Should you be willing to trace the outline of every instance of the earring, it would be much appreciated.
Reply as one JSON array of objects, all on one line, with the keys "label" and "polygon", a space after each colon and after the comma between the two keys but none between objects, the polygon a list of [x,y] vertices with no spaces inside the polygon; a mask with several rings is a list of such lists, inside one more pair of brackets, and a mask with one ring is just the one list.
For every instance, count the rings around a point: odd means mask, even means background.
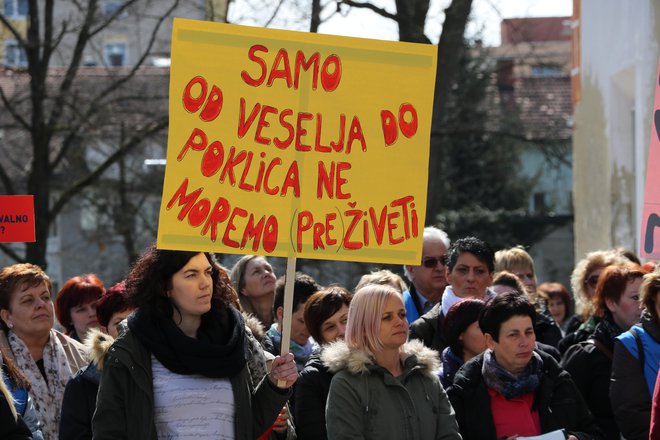
[{"label": "earring", "polygon": [[9,329],[13,328],[13,324],[12,322],[8,322],[7,324],[8,328],[11,328]]}]

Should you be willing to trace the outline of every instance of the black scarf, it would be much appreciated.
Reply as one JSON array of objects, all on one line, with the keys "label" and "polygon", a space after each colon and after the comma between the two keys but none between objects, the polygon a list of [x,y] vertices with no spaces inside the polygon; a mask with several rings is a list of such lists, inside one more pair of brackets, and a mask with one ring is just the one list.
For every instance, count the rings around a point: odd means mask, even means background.
[{"label": "black scarf", "polygon": [[614,321],[610,312],[606,312],[604,317],[596,326],[592,337],[596,340],[604,344],[608,349],[613,350],[614,342],[615,338],[623,332]]},{"label": "black scarf", "polygon": [[488,349],[484,353],[483,359],[482,374],[487,387],[493,389],[504,396],[507,400],[527,394],[536,390],[539,386],[542,374],[543,360],[536,352],[532,352],[532,356],[523,373],[516,377],[504,368],[498,363],[492,350]]},{"label": "black scarf", "polygon": [[232,307],[223,307],[220,311],[213,308],[202,316],[202,321],[197,333],[197,339],[186,336],[170,317],[164,317],[153,311],[139,309],[128,318],[128,327],[142,344],[169,370],[175,373],[186,375],[197,374],[212,378],[223,378],[235,376],[243,369],[246,363],[246,339],[244,322],[240,313]]}]

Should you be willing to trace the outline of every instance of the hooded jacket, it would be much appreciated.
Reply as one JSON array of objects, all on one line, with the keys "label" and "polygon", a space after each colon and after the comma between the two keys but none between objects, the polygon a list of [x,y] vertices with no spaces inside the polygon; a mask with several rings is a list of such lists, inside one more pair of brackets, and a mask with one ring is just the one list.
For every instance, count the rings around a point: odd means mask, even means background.
[{"label": "hooded jacket", "polygon": [[[566,371],[562,370],[553,357],[541,351],[535,351],[543,359],[542,376],[534,398],[534,407],[538,408],[542,432],[547,433],[559,429],[564,429],[581,440],[592,439],[601,439],[600,434],[594,424],[594,420],[577,388]],[[453,385],[447,391],[455,412],[464,440],[496,440],[496,430],[491,411],[490,398],[482,373],[484,355],[482,353],[464,364],[455,376]]]},{"label": "hooded jacket", "polygon": [[[151,354],[129,329],[110,347],[105,359],[97,400],[97,408],[92,421],[94,440],[157,440],[154,413],[153,379],[151,361]],[[235,413],[235,440],[253,440],[266,431],[274,421],[290,395],[290,391],[276,389],[265,376],[255,388],[250,375],[248,363],[239,374],[230,378],[234,395]]]},{"label": "hooded jacket", "polygon": [[104,356],[115,340],[111,336],[96,329],[91,329],[85,343],[90,359],[90,364],[78,371],[76,375],[68,382],[64,393],[60,423],[59,440],[92,440],[92,417],[96,408],[96,402]]},{"label": "hooded jacket", "polygon": [[427,348],[419,341],[412,341],[403,345],[400,351],[403,371],[401,376],[395,377],[386,369],[377,364],[371,355],[361,350],[348,347],[344,341],[338,341],[326,347],[322,355],[322,361],[334,375],[331,383],[326,410],[328,439],[383,439],[388,438],[402,440],[460,439],[454,412],[438,379],[439,360],[436,352]]}]

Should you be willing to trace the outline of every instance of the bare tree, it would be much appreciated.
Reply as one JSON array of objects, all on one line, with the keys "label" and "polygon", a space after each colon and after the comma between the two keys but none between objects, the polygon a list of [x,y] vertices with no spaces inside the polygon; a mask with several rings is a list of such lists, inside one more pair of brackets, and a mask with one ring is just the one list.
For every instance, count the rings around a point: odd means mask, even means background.
[{"label": "bare tree", "polygon": [[[124,16],[130,8],[138,8],[140,0],[126,0],[113,12],[102,11],[100,0],[79,1],[71,0],[69,14],[57,17],[55,6],[62,7],[63,0],[29,0],[25,33],[11,18],[0,14],[0,24],[14,39],[27,58],[25,70],[5,72],[0,88],[0,122],[6,130],[19,134],[14,137],[21,142],[21,156],[13,159],[22,167],[22,173],[13,171],[11,161],[0,159],[0,180],[7,194],[29,193],[35,196],[36,242],[27,244],[24,258],[5,245],[0,247],[10,257],[46,266],[47,239],[49,228],[63,208],[86,188],[95,183],[113,165],[148,139],[164,130],[167,126],[166,93],[167,70],[146,67],[164,23],[179,5],[179,0],[158,1],[157,15],[150,15],[151,28],[133,65],[125,68],[83,67],[84,54],[95,50],[94,39]],[[119,143],[106,143],[108,132],[118,131],[120,120],[128,120],[130,129]],[[161,100],[159,105],[149,105],[151,98]],[[60,67],[53,67],[54,59],[61,60]],[[96,152],[89,151],[94,145]]]}]

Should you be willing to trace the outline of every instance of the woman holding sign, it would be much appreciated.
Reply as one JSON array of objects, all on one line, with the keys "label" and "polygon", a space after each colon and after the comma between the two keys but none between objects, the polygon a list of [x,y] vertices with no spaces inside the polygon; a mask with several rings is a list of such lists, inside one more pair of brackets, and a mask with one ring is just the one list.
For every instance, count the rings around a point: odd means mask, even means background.
[{"label": "woman holding sign", "polygon": [[292,354],[273,359],[270,374],[257,384],[251,380],[247,356],[250,341],[229,279],[209,253],[162,250],[152,246],[135,264],[126,281],[129,300],[137,309],[128,319],[128,329],[109,349],[104,364],[93,422],[94,440],[175,438],[182,439],[229,438],[252,440],[272,425],[291,393],[290,387],[298,377]]},{"label": "woman holding sign", "polygon": [[425,347],[418,341],[407,342],[408,330],[405,309],[401,294],[391,287],[383,285],[366,285],[355,294],[350,304],[344,341],[339,341],[326,347],[322,355],[323,362],[334,375],[331,383],[326,410],[326,417],[328,440],[343,438],[417,440],[460,439],[454,413],[437,375],[439,366],[438,353]]}]

